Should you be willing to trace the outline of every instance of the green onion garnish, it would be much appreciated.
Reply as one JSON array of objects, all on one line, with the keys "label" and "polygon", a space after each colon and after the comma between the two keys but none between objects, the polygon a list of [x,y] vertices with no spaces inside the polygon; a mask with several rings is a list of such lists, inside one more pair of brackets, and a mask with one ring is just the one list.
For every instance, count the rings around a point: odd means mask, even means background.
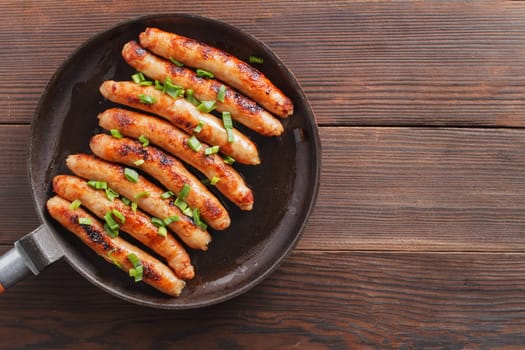
[{"label": "green onion garnish", "polygon": [[111,188],[107,187],[105,190],[106,197],[111,201],[115,200],[114,199],[119,197],[119,194]]},{"label": "green onion garnish", "polygon": [[175,216],[172,216],[168,217],[163,220],[165,225],[166,225],[166,226],[171,224],[172,223],[180,220],[179,216],[173,215]]},{"label": "green onion garnish", "polygon": [[129,276],[134,277],[135,282],[138,282],[142,280],[143,274],[143,267],[142,263],[139,259],[134,253],[130,253],[127,257],[134,267],[129,270]]},{"label": "green onion garnish", "polygon": [[163,193],[161,195],[162,200],[163,199],[167,199],[173,196],[175,194],[171,191],[168,191]]},{"label": "green onion garnish", "polygon": [[157,80],[156,79],[154,83],[155,89],[162,91],[164,91],[164,86]]},{"label": "green onion garnish", "polygon": [[189,148],[196,152],[197,152],[201,149],[202,145],[198,139],[194,136],[191,136],[187,141],[187,146],[188,144]]},{"label": "green onion garnish", "polygon": [[184,184],[183,188],[181,190],[178,195],[178,199],[179,198],[183,200],[186,198],[189,193],[191,189],[189,185],[188,184]]},{"label": "green onion garnish", "polygon": [[197,107],[197,109],[201,112],[205,113],[209,113],[215,109],[215,107],[216,101],[212,100],[208,101],[201,101],[201,102]]},{"label": "green onion garnish", "polygon": [[142,144],[143,147],[147,147],[149,144],[149,139],[144,135],[140,135],[138,139]]},{"label": "green onion garnish", "polygon": [[137,206],[137,202],[133,201],[131,204],[131,208],[134,213],[136,213],[138,205]]},{"label": "green onion garnish", "polygon": [[176,85],[173,84],[169,78],[167,78],[164,84],[164,92],[173,98],[177,98],[184,95],[184,88],[180,86]]},{"label": "green onion garnish", "polygon": [[78,223],[82,225],[90,225],[92,224],[92,220],[89,218],[80,217],[78,220]]},{"label": "green onion garnish", "polygon": [[152,217],[151,222],[151,223],[157,227],[165,226],[165,224],[163,220],[155,217]]},{"label": "green onion garnish", "polygon": [[210,185],[216,185],[220,180],[220,178],[219,177],[213,176],[213,177],[210,182]]},{"label": "green onion garnish", "polygon": [[265,60],[261,57],[255,56],[249,56],[249,62],[251,63],[255,63],[262,64],[264,61]]},{"label": "green onion garnish", "polygon": [[185,66],[184,65],[184,64],[178,61],[171,57],[169,57],[169,60],[174,64],[179,67]]},{"label": "green onion garnish", "polygon": [[214,78],[214,74],[212,72],[202,69],[196,69],[196,73],[198,77],[208,78],[212,79]]},{"label": "green onion garnish", "polygon": [[107,183],[103,181],[99,181],[91,180],[86,183],[91,187],[97,189],[104,189],[108,188],[107,185]]},{"label": "green onion garnish", "polygon": [[165,226],[161,226],[159,227],[158,228],[158,232],[157,230],[158,235],[163,237],[167,237],[167,230]]},{"label": "green onion garnish", "polygon": [[136,160],[134,163],[135,166],[139,166],[143,164],[144,164],[144,160],[142,159],[138,159],[140,160]]},{"label": "green onion garnish", "polygon": [[70,205],[69,208],[72,210],[76,209],[80,207],[82,203],[81,202],[79,199],[75,199]]},{"label": "green onion garnish", "polygon": [[199,133],[201,132],[204,125],[204,123],[201,119],[198,124],[193,130],[194,133]]},{"label": "green onion garnish", "polygon": [[217,100],[221,102],[224,102],[224,100],[226,92],[226,87],[225,85],[221,85],[221,87],[219,89],[217,96]]},{"label": "green onion garnish", "polygon": [[142,79],[141,80],[141,76],[142,74],[142,78],[144,78],[143,74],[139,72],[136,72],[138,73],[132,75],[131,77],[134,83],[138,84],[142,83],[140,82],[146,79]]},{"label": "green onion garnish", "polygon": [[187,89],[185,94],[186,96],[186,100],[193,104],[193,105],[198,106],[200,105],[200,101],[196,99],[193,95],[193,89]]},{"label": "green onion garnish", "polygon": [[139,175],[138,174],[135,170],[129,168],[125,168],[124,171],[124,175],[128,181],[136,183],[138,182]]},{"label": "green onion garnish", "polygon": [[146,104],[152,104],[156,102],[157,102],[156,99],[149,95],[143,94],[139,94],[139,96],[138,96],[141,103]]},{"label": "green onion garnish", "polygon": [[152,83],[154,82],[150,81],[145,80],[145,81],[140,82],[140,85],[143,86],[150,86],[154,84]]},{"label": "green onion garnish", "polygon": [[107,226],[111,231],[114,231],[119,229],[119,225],[115,220],[113,217],[112,211],[108,211],[104,216],[104,219]]},{"label": "green onion garnish", "polygon": [[223,160],[225,164],[231,165],[231,164],[235,163],[235,159],[234,158],[230,156],[225,156]]},{"label": "green onion garnish", "polygon": [[188,208],[188,204],[182,199],[178,197],[177,197],[173,203],[176,206],[182,211],[183,211]]},{"label": "green onion garnish", "polygon": [[227,135],[227,141],[231,143],[234,142],[235,139],[234,138],[233,129],[226,129]]},{"label": "green onion garnish", "polygon": [[223,126],[225,127],[227,134],[227,139],[230,143],[234,141],[233,128],[233,124],[230,112],[222,112],[222,116]]},{"label": "green onion garnish", "polygon": [[112,209],[112,214],[118,219],[119,219],[122,224],[124,224],[126,220],[124,215],[119,211],[115,209]]},{"label": "green onion garnish", "polygon": [[124,197],[121,198],[121,199],[123,203],[127,206],[128,206],[132,203],[131,202],[128,198]]},{"label": "green onion garnish", "polygon": [[196,225],[200,228],[204,230],[208,229],[207,228],[207,226],[200,218],[199,210],[198,208],[194,208],[193,211],[193,219]]},{"label": "green onion garnish", "polygon": [[118,228],[114,230],[110,228],[108,224],[104,224],[104,229],[108,235],[112,238],[118,237],[119,233],[119,232]]},{"label": "green onion garnish", "polygon": [[113,137],[119,139],[123,138],[123,136],[118,129],[111,129],[110,132]]},{"label": "green onion garnish", "polygon": [[219,147],[218,145],[214,145],[216,146],[209,147],[205,149],[205,155],[210,155],[215,154],[219,152]]},{"label": "green onion garnish", "polygon": [[144,192],[137,193],[134,197],[134,199],[139,199],[143,197],[147,197],[151,194],[147,191],[142,191]]}]

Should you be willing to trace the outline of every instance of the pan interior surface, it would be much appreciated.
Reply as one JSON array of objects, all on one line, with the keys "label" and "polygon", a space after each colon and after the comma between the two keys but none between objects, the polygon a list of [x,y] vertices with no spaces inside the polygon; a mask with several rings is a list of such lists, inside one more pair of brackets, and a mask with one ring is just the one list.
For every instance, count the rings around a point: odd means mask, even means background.
[{"label": "pan interior surface", "polygon": [[[32,125],[32,139],[29,161],[29,168],[36,209],[42,221],[47,224],[61,246],[69,263],[80,273],[94,284],[116,296],[141,305],[170,309],[182,309],[206,306],[229,299],[250,289],[274,270],[295,245],[304,227],[318,192],[320,165],[320,143],[314,115],[298,83],[286,67],[265,45],[243,32],[227,24],[197,16],[174,14],[142,17],[119,25],[90,39],[74,52],[55,73],[42,97]],[[103,131],[98,127],[97,114],[116,105],[105,100],[97,90],[104,80],[129,80],[134,71],[123,60],[119,51],[127,41],[137,40],[138,34],[150,25],[197,39],[222,49],[244,60],[253,55],[264,57],[264,63],[258,68],[294,102],[295,114],[289,118],[281,120],[286,130],[282,136],[270,138],[261,136],[244,128],[238,127],[258,145],[262,163],[258,166],[233,165],[243,175],[254,192],[255,206],[251,212],[240,211],[223,197],[218,195],[229,211],[232,219],[231,228],[221,232],[210,230],[213,240],[207,252],[189,250],[196,272],[196,277],[188,283],[180,298],[170,298],[142,283],[135,284],[130,278],[98,257],[78,240],[50,218],[45,209],[46,200],[53,195],[51,182],[54,175],[71,173],[64,164],[67,155],[82,152],[89,153],[89,140],[95,134]]]}]

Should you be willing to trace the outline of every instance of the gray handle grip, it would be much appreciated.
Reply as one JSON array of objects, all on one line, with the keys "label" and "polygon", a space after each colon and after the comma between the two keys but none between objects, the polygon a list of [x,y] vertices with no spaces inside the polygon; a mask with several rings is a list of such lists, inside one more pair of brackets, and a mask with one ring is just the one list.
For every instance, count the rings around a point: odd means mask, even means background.
[{"label": "gray handle grip", "polygon": [[43,225],[15,242],[14,247],[0,257],[0,295],[2,293],[31,272],[36,275],[45,268],[63,256],[63,252],[58,245],[45,226]]}]

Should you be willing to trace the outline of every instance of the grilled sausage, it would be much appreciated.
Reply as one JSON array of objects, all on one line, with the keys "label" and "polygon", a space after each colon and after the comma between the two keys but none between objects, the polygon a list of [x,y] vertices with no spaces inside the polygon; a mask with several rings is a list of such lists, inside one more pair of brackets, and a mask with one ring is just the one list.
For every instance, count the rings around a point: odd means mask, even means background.
[{"label": "grilled sausage", "polygon": [[[104,134],[98,134],[91,138],[90,147],[94,154],[107,161],[120,163],[139,168],[156,179],[168,189],[172,191],[176,194],[180,193],[185,185],[189,186],[190,190],[185,199],[190,207],[199,209],[201,217],[213,228],[219,230],[225,230],[230,224],[230,218],[226,210],[215,196],[193,175],[187,170],[181,162],[158,149],[151,146],[144,147],[140,142],[127,138],[117,139],[111,136]],[[134,163],[140,160],[143,163],[138,166]]]},{"label": "grilled sausage", "polygon": [[139,35],[141,45],[155,53],[168,59],[173,58],[191,67],[200,68],[212,72],[215,76],[243,93],[271,112],[281,117],[286,117],[293,114],[293,105],[290,99],[286,96],[259,71],[250,65],[223,51],[193,39],[172,33],[166,32],[156,28],[148,28]]},{"label": "grilled sausage", "polygon": [[[122,55],[128,64],[152,79],[164,82],[168,78],[175,84],[181,86],[186,89],[192,89],[196,98],[200,100],[216,100],[216,110],[220,112],[226,111],[231,113],[232,118],[249,128],[265,136],[277,136],[282,134],[284,129],[279,120],[278,120],[252,100],[244,96],[228,86],[214,79],[209,79],[198,76],[193,70],[175,65],[150,53],[144,49],[135,41],[130,41],[122,48]],[[224,90],[224,97],[223,102],[218,100],[218,94],[222,86]]]},{"label": "grilled sausage", "polygon": [[[211,241],[211,237],[208,232],[200,228],[187,216],[182,214],[180,210],[174,205],[174,201],[162,199],[161,195],[164,191],[149,181],[139,175],[136,183],[128,180],[125,175],[125,168],[99,159],[93,156],[85,154],[78,154],[68,156],[66,163],[69,169],[76,175],[87,179],[107,182],[110,187],[122,195],[131,200],[135,200],[140,208],[154,216],[163,219],[174,216],[178,216],[180,220],[171,223],[168,227],[173,231],[190,247],[196,249],[207,250],[207,245]],[[150,195],[136,197],[136,196],[146,192]]]},{"label": "grilled sausage", "polygon": [[[142,280],[148,284],[162,292],[172,296],[178,296],[184,287],[185,282],[177,278],[171,270],[161,262],[142,250],[130,244],[124,240],[118,237],[112,238],[105,232],[101,223],[81,208],[73,209],[70,208],[70,202],[57,196],[50,198],[47,202],[47,209],[50,215],[63,226],[82,240],[91,249],[105,260],[113,263],[123,270],[128,271],[134,267],[128,256],[132,254],[136,255],[143,267],[143,273]],[[80,217],[87,219],[92,222],[89,224],[79,224]]]},{"label": "grilled sausage", "polygon": [[[194,105],[182,98],[175,99],[151,86],[143,86],[130,82],[125,82],[105,81],[100,88],[102,95],[112,101],[155,114],[168,120],[178,127],[190,134],[194,134],[199,139],[209,144],[220,146],[220,152],[232,156],[238,161],[245,164],[259,164],[260,162],[257,149],[254,143],[237,130],[233,130],[234,138],[234,142],[228,142],[226,130],[223,126],[222,121],[210,114],[200,112]],[[146,95],[152,97],[156,102],[149,104],[141,102],[139,95]],[[194,130],[202,120],[202,129],[199,133],[195,133]]]},{"label": "grilled sausage", "polygon": [[188,135],[179,130],[169,123],[154,117],[143,114],[122,109],[112,108],[99,114],[99,125],[107,130],[117,129],[123,134],[130,137],[137,138],[143,134],[154,144],[160,147],[189,164],[201,172],[210,180],[216,177],[220,179],[215,186],[224,195],[243,210],[252,210],[254,199],[252,192],[238,172],[232,167],[224,163],[223,159],[216,154],[205,156],[204,147],[196,153],[187,146]]},{"label": "grilled sausage", "polygon": [[192,279],[194,276],[194,269],[190,262],[190,258],[183,246],[180,244],[169,234],[165,237],[160,236],[156,227],[151,223],[151,219],[146,215],[139,211],[133,212],[131,208],[118,199],[109,200],[104,192],[90,187],[85,180],[75,176],[65,175],[59,175],[54,177],[53,182],[53,188],[56,194],[69,201],[80,200],[83,205],[102,220],[109,211],[116,210],[123,214],[125,219],[124,223],[120,223],[120,229],[129,234],[141,242],[166,259],[169,265],[175,272],[178,277],[184,279]]}]

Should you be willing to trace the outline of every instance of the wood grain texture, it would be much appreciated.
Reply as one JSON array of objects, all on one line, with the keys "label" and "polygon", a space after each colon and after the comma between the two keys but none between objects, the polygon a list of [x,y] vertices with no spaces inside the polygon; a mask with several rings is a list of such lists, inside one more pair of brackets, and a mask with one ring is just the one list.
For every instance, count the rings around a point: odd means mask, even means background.
[{"label": "wood grain texture", "polygon": [[0,115],[0,123],[29,123],[45,84],[58,66],[74,49],[91,36],[122,21],[150,13],[194,13],[228,22],[254,35],[272,48],[297,76],[313,106],[319,122],[324,125],[454,125],[525,126],[525,77],[522,73],[525,67],[525,8],[521,2],[439,2],[428,1],[386,2],[320,1],[258,1],[226,2],[222,1],[184,2],[149,1],[146,7],[143,1],[42,1],[2,1],[2,20],[0,24],[0,77],[0,108],[5,112]]},{"label": "wood grain texture", "polygon": [[63,262],[51,267],[37,278],[28,279],[5,293],[0,299],[0,348],[77,349],[123,349],[132,345],[133,349],[195,348],[200,349],[349,349],[353,348],[438,349],[482,349],[521,346],[525,341],[525,262],[523,254],[415,254],[327,252],[295,252],[273,275],[247,294],[223,304],[199,310],[176,312],[148,309],[124,303],[102,292],[82,279]]},{"label": "wood grain texture", "polygon": [[[323,151],[321,188],[316,207],[298,247],[302,249],[347,250],[446,251],[524,251],[523,235],[525,224],[525,129],[466,129],[366,127],[322,127],[321,134]],[[0,164],[11,164],[0,170],[0,198],[4,198],[4,206],[0,214],[0,219],[4,224],[0,230],[0,244],[7,244],[39,225],[35,215],[26,214],[33,212],[30,193],[26,181],[25,154],[28,126],[6,126],[0,129],[0,146],[7,151],[0,154]],[[24,213],[28,217],[22,221],[20,213]]]}]

